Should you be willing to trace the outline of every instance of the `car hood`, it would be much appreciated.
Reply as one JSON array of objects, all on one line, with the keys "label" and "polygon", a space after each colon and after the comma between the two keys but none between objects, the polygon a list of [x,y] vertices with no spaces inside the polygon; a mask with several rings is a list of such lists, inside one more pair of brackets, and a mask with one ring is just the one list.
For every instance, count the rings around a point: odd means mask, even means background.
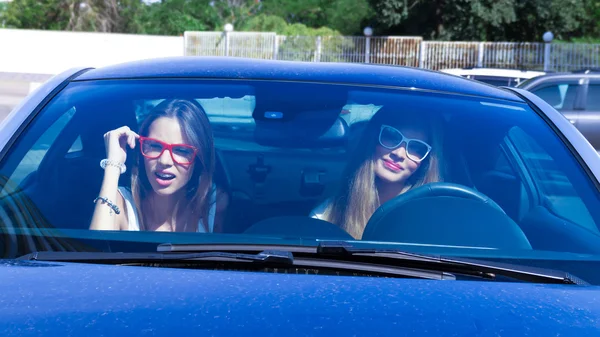
[{"label": "car hood", "polygon": [[0,267],[0,330],[5,336],[39,335],[84,336],[149,335],[227,335],[238,336],[251,334],[296,336],[339,335],[447,336],[456,335],[481,336],[587,336],[600,334],[600,288],[591,286],[551,285],[473,281],[437,281],[409,279],[328,276],[127,266],[115,266],[69,263],[56,263],[3,260]]}]

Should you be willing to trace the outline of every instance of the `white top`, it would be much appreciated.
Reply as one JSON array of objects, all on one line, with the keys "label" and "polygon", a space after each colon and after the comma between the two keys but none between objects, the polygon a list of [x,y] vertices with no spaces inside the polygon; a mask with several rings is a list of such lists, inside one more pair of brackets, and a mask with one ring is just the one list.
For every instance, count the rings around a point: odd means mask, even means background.
[{"label": "white top", "polygon": [[[140,225],[137,216],[137,212],[134,201],[133,196],[129,189],[122,187],[118,188],[119,193],[123,196],[125,203],[126,212],[128,220],[128,230],[133,231],[140,231]],[[216,212],[216,188],[213,183],[213,192],[209,201],[211,204],[209,211],[209,233],[212,233],[214,229],[214,220]],[[198,224],[197,232],[202,233],[206,232],[201,219]]]},{"label": "white top", "polygon": [[323,220],[324,213],[331,202],[331,199],[326,199],[326,200],[317,206],[311,211],[309,215],[310,217],[318,219]]}]

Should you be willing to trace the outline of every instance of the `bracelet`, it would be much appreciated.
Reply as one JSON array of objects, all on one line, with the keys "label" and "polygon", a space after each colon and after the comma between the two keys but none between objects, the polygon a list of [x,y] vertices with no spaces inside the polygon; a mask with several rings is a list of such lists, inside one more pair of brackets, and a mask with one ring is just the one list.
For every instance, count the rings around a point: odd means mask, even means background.
[{"label": "bracelet", "polygon": [[121,163],[106,159],[104,159],[100,161],[100,165],[102,169],[104,169],[108,166],[111,166],[116,167],[120,169],[120,173],[122,174],[126,172],[126,166],[122,163]]},{"label": "bracelet", "polygon": [[[108,199],[104,197],[100,197],[100,196],[96,198],[95,198],[93,202],[96,203],[100,200],[101,201],[105,204],[110,207],[112,211],[113,211],[117,214],[120,214],[120,210],[119,210],[118,206],[113,203]],[[112,212],[111,213],[112,215]]]}]

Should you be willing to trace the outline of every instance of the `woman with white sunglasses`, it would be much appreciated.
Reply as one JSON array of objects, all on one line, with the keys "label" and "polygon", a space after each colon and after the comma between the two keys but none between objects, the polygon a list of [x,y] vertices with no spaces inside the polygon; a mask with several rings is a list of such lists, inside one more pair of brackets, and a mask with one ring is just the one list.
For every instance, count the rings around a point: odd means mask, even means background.
[{"label": "woman with white sunglasses", "polygon": [[345,230],[356,239],[360,239],[370,217],[380,205],[411,189],[428,183],[441,181],[441,131],[433,117],[423,112],[406,109],[398,110],[383,106],[368,124],[349,162],[339,190],[336,195],[328,199],[312,211],[310,216],[336,224]]}]

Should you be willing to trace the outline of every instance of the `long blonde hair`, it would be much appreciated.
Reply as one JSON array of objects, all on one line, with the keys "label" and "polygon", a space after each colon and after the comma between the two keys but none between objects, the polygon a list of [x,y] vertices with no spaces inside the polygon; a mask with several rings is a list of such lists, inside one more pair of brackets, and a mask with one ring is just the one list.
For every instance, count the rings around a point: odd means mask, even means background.
[{"label": "long blonde hair", "polygon": [[[190,225],[196,226],[200,219],[204,219],[203,226],[208,227],[207,218],[209,208],[208,197],[212,190],[213,176],[215,168],[215,155],[212,130],[207,115],[200,105],[192,101],[177,99],[163,101],[154,108],[146,118],[140,127],[139,134],[147,137],[151,124],[159,118],[164,117],[176,118],[179,122],[182,131],[190,144],[199,150],[193,168],[192,176],[186,186],[186,197],[182,204],[176,206],[178,210],[184,210],[189,216],[185,224],[185,229]],[[144,207],[144,201],[153,191],[144,167],[144,157],[137,151],[137,160],[132,169],[132,192],[140,221],[140,230],[147,230],[149,214],[153,211]]]},{"label": "long blonde hair", "polygon": [[442,153],[441,128],[433,116],[425,112],[405,111],[393,111],[389,108],[383,107],[376,114],[367,125],[355,149],[351,152],[351,156],[338,193],[333,198],[323,214],[324,219],[341,227],[356,239],[360,239],[370,217],[380,205],[379,194],[377,189],[373,158],[376,150],[381,124],[398,125],[407,125],[421,129],[427,134],[432,150],[419,168],[406,182],[402,192],[433,182],[442,181]]}]

